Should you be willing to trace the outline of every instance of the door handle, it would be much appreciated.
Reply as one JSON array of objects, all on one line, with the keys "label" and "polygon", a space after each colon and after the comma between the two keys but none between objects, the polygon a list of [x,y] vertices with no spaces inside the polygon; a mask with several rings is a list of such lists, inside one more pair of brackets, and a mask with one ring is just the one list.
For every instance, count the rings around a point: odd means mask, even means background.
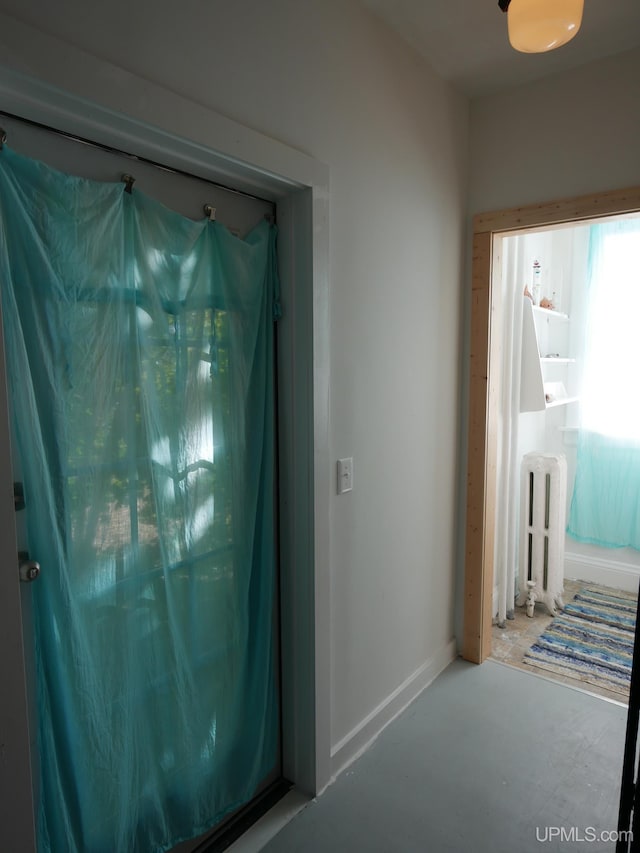
[{"label": "door handle", "polygon": [[39,577],[41,569],[39,563],[29,559],[29,556],[27,552],[19,552],[18,556],[19,572],[20,581],[26,583],[34,581]]}]

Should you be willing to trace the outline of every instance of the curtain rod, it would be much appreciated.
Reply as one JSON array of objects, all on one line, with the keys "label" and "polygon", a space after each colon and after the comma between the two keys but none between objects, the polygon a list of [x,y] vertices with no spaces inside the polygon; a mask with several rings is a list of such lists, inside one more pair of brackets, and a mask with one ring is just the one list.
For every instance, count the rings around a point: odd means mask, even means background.
[{"label": "curtain rod", "polygon": [[[145,163],[163,171],[202,181],[219,189],[241,196],[269,204],[275,212],[276,205],[274,201],[226,185],[176,167],[171,167],[140,155],[131,153],[118,148],[67,132],[4,110],[0,110],[0,115],[46,131],[54,133],[71,141],[86,145],[106,152],[124,156],[130,159]],[[0,127],[0,149],[7,140],[7,134]]]}]

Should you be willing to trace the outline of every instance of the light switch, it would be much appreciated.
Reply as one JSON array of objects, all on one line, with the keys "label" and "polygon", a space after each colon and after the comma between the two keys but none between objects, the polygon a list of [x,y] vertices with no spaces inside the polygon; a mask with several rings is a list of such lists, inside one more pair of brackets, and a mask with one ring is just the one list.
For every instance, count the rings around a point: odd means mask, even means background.
[{"label": "light switch", "polygon": [[340,494],[351,491],[353,488],[353,457],[348,457],[350,458],[339,459],[337,463],[337,492]]}]

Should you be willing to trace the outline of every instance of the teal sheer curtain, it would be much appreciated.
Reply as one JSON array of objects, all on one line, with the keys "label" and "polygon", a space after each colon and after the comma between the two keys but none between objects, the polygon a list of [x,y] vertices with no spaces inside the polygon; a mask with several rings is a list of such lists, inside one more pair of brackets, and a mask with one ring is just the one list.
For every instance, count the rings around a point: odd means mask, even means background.
[{"label": "teal sheer curtain", "polygon": [[41,784],[38,827],[40,853],[142,853],[162,851],[215,825],[226,813],[247,802],[277,761],[279,718],[275,660],[274,423],[273,317],[278,315],[275,228],[264,221],[243,241],[215,222],[192,222],[122,184],[100,183],[63,174],[5,148],[0,153],[0,282],[12,414],[26,496],[29,555],[43,564],[41,578],[33,585]]},{"label": "teal sheer curtain", "polygon": [[578,439],[576,474],[567,530],[575,539],[607,547],[640,547],[640,395],[638,391],[638,367],[640,363],[640,336],[637,331],[640,314],[640,220],[634,219],[615,223],[591,226],[588,286],[585,296],[588,300],[588,312],[583,387],[581,398],[581,426]]}]

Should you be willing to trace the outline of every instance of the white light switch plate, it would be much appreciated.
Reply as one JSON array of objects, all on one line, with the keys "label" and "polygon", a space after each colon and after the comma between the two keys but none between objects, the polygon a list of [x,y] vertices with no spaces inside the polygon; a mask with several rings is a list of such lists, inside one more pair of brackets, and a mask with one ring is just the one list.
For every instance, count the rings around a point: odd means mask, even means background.
[{"label": "white light switch plate", "polygon": [[354,490],[353,489],[353,457],[341,459],[337,460],[337,493],[340,494]]}]

